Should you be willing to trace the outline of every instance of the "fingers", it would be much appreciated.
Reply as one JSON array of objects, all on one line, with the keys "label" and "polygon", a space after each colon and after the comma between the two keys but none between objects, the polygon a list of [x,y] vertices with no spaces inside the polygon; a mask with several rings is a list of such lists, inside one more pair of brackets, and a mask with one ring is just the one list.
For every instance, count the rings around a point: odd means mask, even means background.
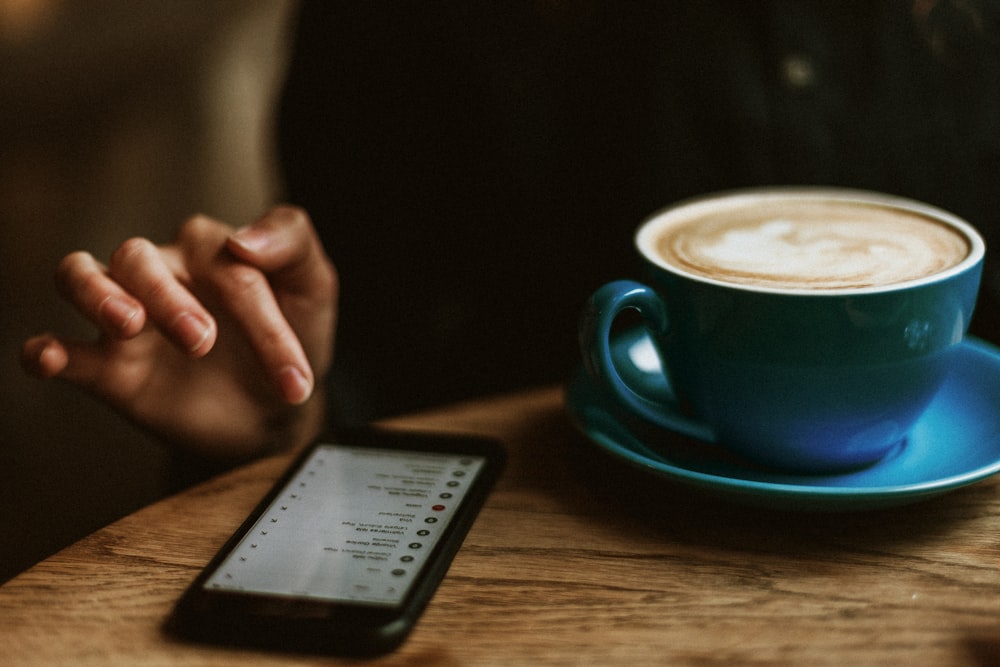
[{"label": "fingers", "polygon": [[23,368],[29,373],[37,377],[48,379],[59,375],[67,367],[69,359],[67,350],[56,338],[48,334],[43,334],[29,339],[23,344],[21,359]]},{"label": "fingers", "polygon": [[195,357],[204,356],[214,345],[217,332],[217,327],[214,319],[195,296],[180,282],[184,272],[170,266],[161,250],[146,239],[136,238],[125,242],[113,254],[108,268],[110,276],[141,303],[154,323],[184,351]]},{"label": "fingers", "polygon": [[[298,209],[280,206],[235,235],[232,228],[202,215],[185,222],[175,244],[161,247],[139,237],[125,242],[113,253],[106,268],[87,253],[73,253],[62,261],[56,274],[59,291],[110,340],[126,341],[139,335],[150,323],[166,338],[191,357],[205,356],[221,337],[217,317],[225,321],[227,349],[219,353],[238,360],[237,348],[248,345],[283,400],[295,404],[307,401],[315,385],[314,365],[325,373],[332,345],[333,299],[336,277],[307,216]],[[22,363],[29,372],[41,377],[59,376],[81,385],[98,382],[105,357],[113,347],[69,342],[46,335],[32,338],[23,345]]]},{"label": "fingers", "polygon": [[127,339],[139,335],[146,323],[147,313],[159,329],[183,350],[194,356],[204,356],[213,346],[216,326],[213,319],[195,297],[182,285],[157,248],[146,239],[133,239],[123,243],[113,255],[110,266],[106,268],[85,252],[72,253],[61,261],[56,273],[56,282],[60,293],[105,334],[113,338]]},{"label": "fingers", "polygon": [[277,295],[275,281],[287,266],[301,264],[297,257],[314,250],[303,250],[302,233],[284,233],[286,224],[280,220],[281,213],[273,217],[266,215],[257,233],[272,240],[256,250],[241,248],[242,256],[230,250],[231,228],[202,216],[195,217],[186,223],[180,235],[182,248],[186,255],[186,264],[192,267],[192,281],[210,286],[214,297],[246,339],[285,401],[295,404],[302,403],[311,396],[315,382],[314,372],[297,334],[289,322]]},{"label": "fingers", "polygon": [[61,261],[56,273],[57,288],[83,315],[89,319],[105,333],[111,336],[129,338],[139,333],[146,322],[143,306],[107,275],[106,269],[89,254],[84,252],[77,252],[69,255]]},{"label": "fingers", "polygon": [[104,388],[100,387],[100,378],[107,362],[99,344],[66,341],[50,334],[41,334],[27,340],[23,345],[21,359],[24,370],[30,374],[43,379],[58,377],[82,387],[108,393]]},{"label": "fingers", "polygon": [[248,264],[257,267],[267,275],[283,314],[299,338],[317,374],[325,374],[332,357],[337,308],[338,278],[335,268],[327,256],[309,217],[303,210],[290,206],[279,206],[272,209],[254,223],[237,231],[228,238],[228,248],[231,254]]},{"label": "fingers", "polygon": [[219,300],[246,338],[266,371],[287,402],[295,404],[304,402],[312,393],[314,382],[313,371],[296,333],[285,318],[267,278],[261,271],[235,260],[225,261],[220,260],[213,272],[213,284]]}]

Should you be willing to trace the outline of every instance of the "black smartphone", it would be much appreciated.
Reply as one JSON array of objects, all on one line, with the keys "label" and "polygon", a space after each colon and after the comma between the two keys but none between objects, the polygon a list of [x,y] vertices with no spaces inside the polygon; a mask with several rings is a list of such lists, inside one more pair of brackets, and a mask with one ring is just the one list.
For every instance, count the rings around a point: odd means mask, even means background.
[{"label": "black smartphone", "polygon": [[367,429],[322,436],[307,448],[184,593],[166,626],[170,632],[184,638],[214,643],[255,646],[290,651],[365,656],[387,653],[402,644],[436,589],[505,463],[505,453],[497,441],[475,437]]}]

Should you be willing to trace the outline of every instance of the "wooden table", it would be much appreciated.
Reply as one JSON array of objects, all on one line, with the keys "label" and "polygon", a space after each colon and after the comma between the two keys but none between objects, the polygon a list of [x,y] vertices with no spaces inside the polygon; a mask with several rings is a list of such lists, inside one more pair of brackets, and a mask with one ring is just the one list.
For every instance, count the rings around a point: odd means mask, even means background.
[{"label": "wooden table", "polygon": [[[506,441],[511,457],[509,468],[488,502],[419,625],[403,648],[381,662],[400,665],[757,664],[887,664],[932,665],[1000,663],[1000,482],[994,478],[922,504],[891,510],[850,514],[796,514],[739,507],[697,496],[685,489],[650,485],[601,456],[568,423],[559,389],[549,388],[437,410],[393,421],[394,426],[492,434]],[[337,664],[335,659],[189,646],[166,639],[160,627],[178,596],[289,463],[288,455],[254,462],[126,517],[30,569],[0,588],[0,662],[12,665],[124,665]]]}]

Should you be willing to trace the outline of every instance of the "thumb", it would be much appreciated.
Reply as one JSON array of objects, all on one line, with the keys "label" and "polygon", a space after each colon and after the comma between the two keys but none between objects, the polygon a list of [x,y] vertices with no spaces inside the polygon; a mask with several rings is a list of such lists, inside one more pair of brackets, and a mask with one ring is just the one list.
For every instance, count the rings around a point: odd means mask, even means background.
[{"label": "thumb", "polygon": [[228,240],[228,248],[233,255],[264,272],[277,288],[290,292],[305,295],[325,295],[331,291],[331,279],[335,279],[335,272],[325,253],[309,217],[302,209],[290,206],[278,206],[270,210],[261,218],[252,224],[236,231]]}]

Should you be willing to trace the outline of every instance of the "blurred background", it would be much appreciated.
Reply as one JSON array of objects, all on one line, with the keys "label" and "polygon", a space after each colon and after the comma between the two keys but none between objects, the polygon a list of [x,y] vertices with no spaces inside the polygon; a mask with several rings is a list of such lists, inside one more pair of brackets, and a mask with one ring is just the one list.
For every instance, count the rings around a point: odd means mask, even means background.
[{"label": "blurred background", "polygon": [[0,527],[0,582],[71,542],[168,492],[170,461],[161,447],[97,402],[60,382],[39,382],[22,374],[18,358],[23,338],[47,329],[88,337],[93,333],[54,293],[52,274],[59,259],[68,252],[86,248],[105,261],[113,248],[128,236],[141,235],[167,242],[181,221],[197,211],[237,224],[247,222],[282,195],[273,153],[272,126],[275,99],[284,73],[295,0],[27,0],[0,0],[0,323]]}]

